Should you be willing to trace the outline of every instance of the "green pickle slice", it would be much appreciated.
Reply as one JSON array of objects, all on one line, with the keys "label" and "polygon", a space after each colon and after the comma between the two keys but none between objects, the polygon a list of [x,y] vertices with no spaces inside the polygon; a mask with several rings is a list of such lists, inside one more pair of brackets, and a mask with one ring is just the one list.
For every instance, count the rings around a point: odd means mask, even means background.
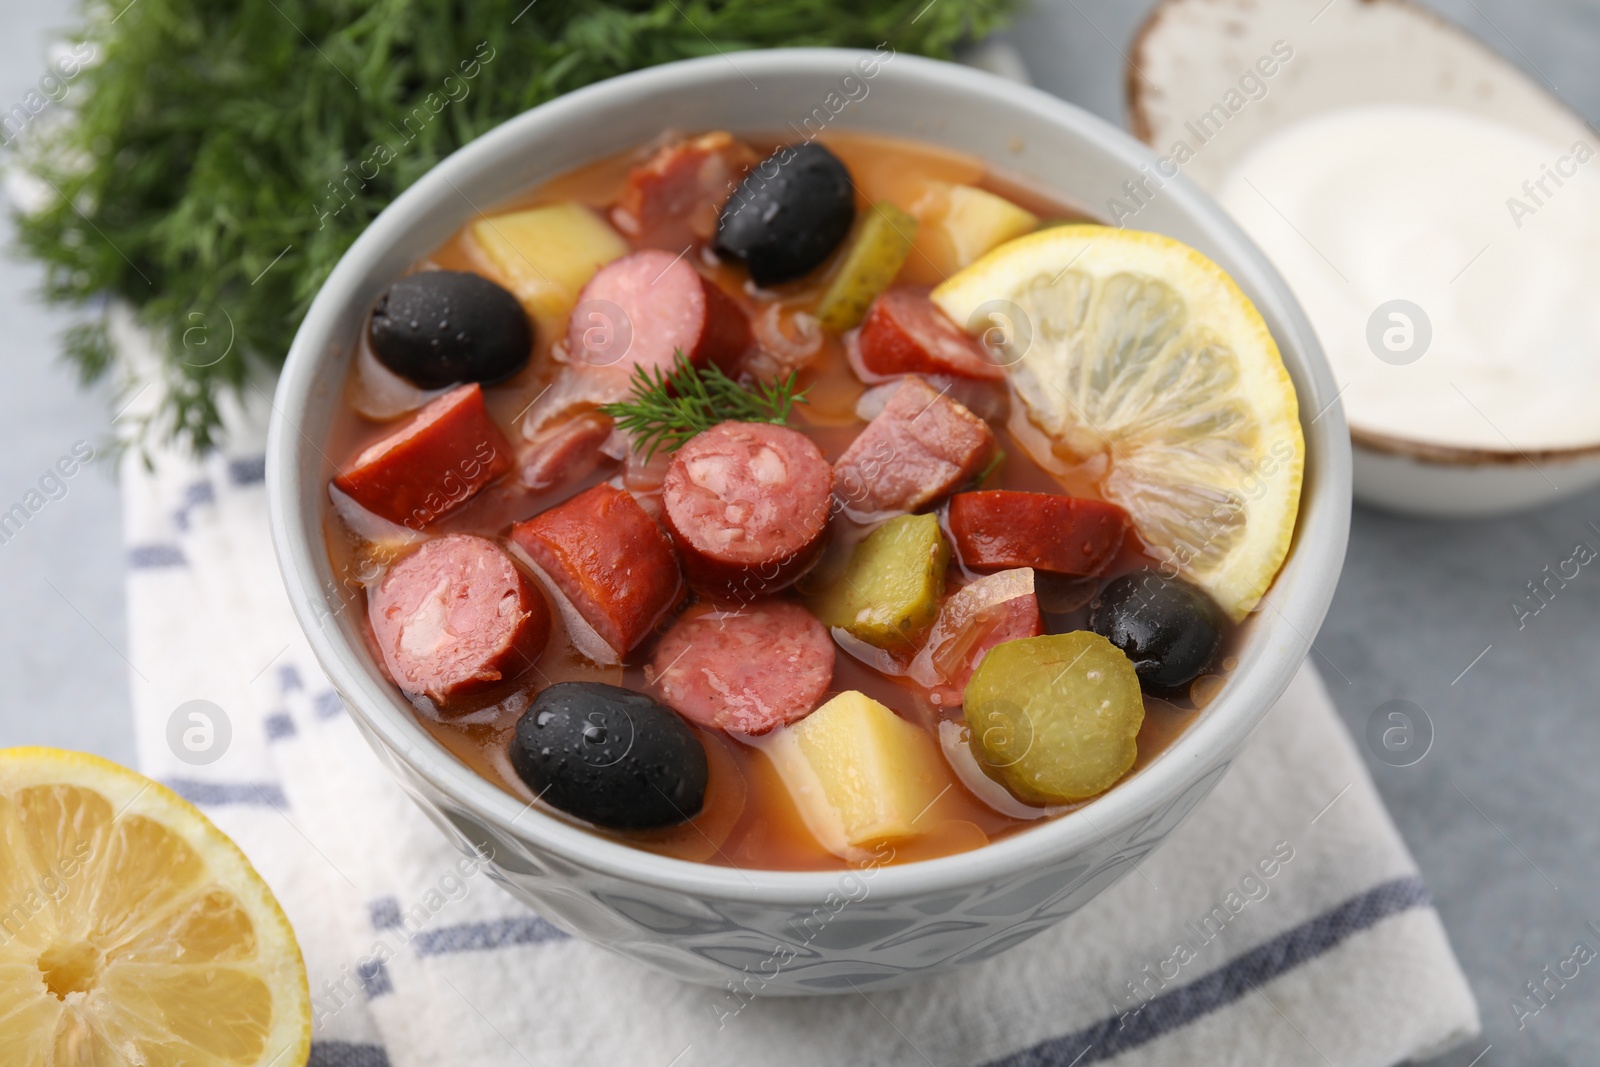
[{"label": "green pickle slice", "polygon": [[934,514],[898,516],[875,530],[856,546],[844,573],[813,600],[813,613],[827,626],[843,628],[862,641],[880,648],[908,648],[934,621],[940,604],[951,551]]},{"label": "green pickle slice", "polygon": [[987,653],[965,689],[963,710],[970,729],[970,746],[981,767],[1022,802],[1046,805],[1083,800],[1105,791],[1132,767],[1137,755],[1136,739],[1144,717],[1144,704],[1135,668],[1125,654],[1100,635],[1087,631],[1018,639],[998,645]]},{"label": "green pickle slice", "polygon": [[910,253],[918,224],[916,218],[887,202],[872,204],[865,214],[838,270],[818,307],[817,317],[824,327],[837,332],[858,326],[874,298],[890,285]]}]

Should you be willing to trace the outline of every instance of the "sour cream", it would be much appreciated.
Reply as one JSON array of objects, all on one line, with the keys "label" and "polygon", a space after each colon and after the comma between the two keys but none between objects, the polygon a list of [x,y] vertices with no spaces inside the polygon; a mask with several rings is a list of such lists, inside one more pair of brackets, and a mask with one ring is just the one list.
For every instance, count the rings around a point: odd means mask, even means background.
[{"label": "sour cream", "polygon": [[1352,427],[1415,441],[1502,451],[1568,447],[1600,442],[1600,162],[1593,137],[1562,146],[1467,112],[1391,103],[1328,112],[1291,124],[1244,156],[1224,182],[1219,199],[1282,272],[1307,312],[1332,365]]}]

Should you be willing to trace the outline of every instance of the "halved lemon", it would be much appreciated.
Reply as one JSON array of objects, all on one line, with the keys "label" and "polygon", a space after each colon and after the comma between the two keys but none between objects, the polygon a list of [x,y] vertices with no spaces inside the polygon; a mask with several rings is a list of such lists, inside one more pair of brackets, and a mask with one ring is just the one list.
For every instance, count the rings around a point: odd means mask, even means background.
[{"label": "halved lemon", "polygon": [[1067,225],[1039,231],[1001,246],[937,287],[931,297],[952,320],[977,334],[998,326],[1006,332],[998,351],[1030,422],[1050,443],[1051,461],[1095,470],[1103,496],[1124,508],[1158,561],[1209,591],[1236,621],[1257,605],[1287,555],[1298,510],[1305,454],[1296,393],[1274,340],[1251,302],[1216,264],[1181,242],[1156,234],[1089,225]]},{"label": "halved lemon", "polygon": [[309,1056],[311,1021],[309,994],[300,949],[283,911],[242,853],[194,807],[157,783],[98,757],[46,748],[0,749],[0,1049],[3,1062],[54,1067],[303,1067]]}]

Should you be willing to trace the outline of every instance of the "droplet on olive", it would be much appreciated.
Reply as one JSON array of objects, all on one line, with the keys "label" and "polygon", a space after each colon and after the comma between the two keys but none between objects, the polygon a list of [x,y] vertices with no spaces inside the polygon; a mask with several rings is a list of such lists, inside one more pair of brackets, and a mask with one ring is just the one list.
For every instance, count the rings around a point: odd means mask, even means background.
[{"label": "droplet on olive", "polygon": [[648,829],[678,824],[700,813],[709,776],[706,752],[696,734],[675,713],[644,694],[597,682],[562,682],[543,689],[518,721],[510,746],[510,760],[519,777],[546,802],[563,811],[603,827],[626,830]]},{"label": "droplet on olive", "polygon": [[854,189],[848,169],[831,151],[814,141],[779,149],[748,172],[720,213],[715,246],[720,253],[744,262],[754,283],[765,287],[800,278],[822,263],[847,235],[855,217]]},{"label": "droplet on olive", "polygon": [[425,271],[397,280],[376,300],[367,333],[373,353],[384,366],[422,388],[433,389],[467,381],[491,384],[510,378],[529,361],[535,336],[529,317],[515,296],[489,279],[469,272]]},{"label": "droplet on olive", "polygon": [[1220,606],[1206,592],[1187,582],[1147,570],[1121,576],[1109,582],[1091,606],[1089,627],[1123,651],[1134,664],[1142,687],[1148,692],[1165,696],[1179,694],[1210,665],[1222,646],[1226,622]]}]

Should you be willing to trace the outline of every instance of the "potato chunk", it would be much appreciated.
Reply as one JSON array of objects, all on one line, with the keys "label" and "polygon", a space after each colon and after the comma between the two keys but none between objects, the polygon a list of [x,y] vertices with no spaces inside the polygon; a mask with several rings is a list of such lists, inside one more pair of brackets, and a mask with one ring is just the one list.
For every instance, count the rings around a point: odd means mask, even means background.
[{"label": "potato chunk", "polygon": [[920,222],[915,243],[917,251],[935,265],[943,276],[967,266],[1000,244],[1035,230],[1039,223],[1038,217],[1005,199],[975,186],[932,183],[929,189],[911,209]]},{"label": "potato chunk", "polygon": [[857,691],[847,691],[833,698],[798,723],[776,730],[764,747],[810,830],[827,849],[846,858],[860,855],[865,845],[914,836],[936,827],[938,821],[926,812],[951,780],[931,737],[880,703]]},{"label": "potato chunk", "polygon": [[626,241],[594,211],[580,203],[566,202],[481,219],[471,225],[471,237],[495,269],[499,280],[519,299],[536,322],[541,337],[565,336],[565,321],[580,291],[599,267],[631,251]]}]

